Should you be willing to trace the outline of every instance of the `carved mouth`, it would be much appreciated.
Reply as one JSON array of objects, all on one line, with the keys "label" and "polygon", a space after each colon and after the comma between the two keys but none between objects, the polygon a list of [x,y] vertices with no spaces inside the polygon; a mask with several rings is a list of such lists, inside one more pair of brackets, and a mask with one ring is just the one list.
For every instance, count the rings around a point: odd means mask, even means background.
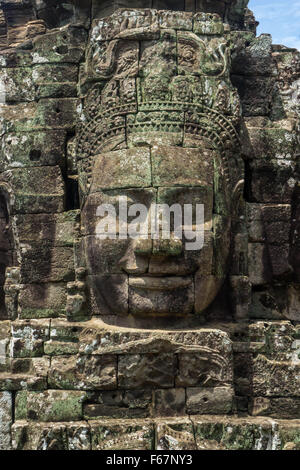
[{"label": "carved mouth", "polygon": [[141,289],[146,290],[159,290],[163,291],[172,290],[183,288],[191,287],[193,282],[191,277],[181,277],[177,276],[169,277],[135,277],[129,276],[129,286],[133,288]]}]

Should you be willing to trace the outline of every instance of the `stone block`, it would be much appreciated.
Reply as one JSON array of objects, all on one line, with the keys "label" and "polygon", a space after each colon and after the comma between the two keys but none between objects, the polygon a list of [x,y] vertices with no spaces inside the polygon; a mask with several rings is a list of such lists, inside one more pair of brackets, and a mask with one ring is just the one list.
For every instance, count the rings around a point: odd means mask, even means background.
[{"label": "stone block", "polygon": [[[197,276],[211,276],[213,269],[213,235],[211,231],[204,231],[204,244],[201,250],[197,249],[188,250],[184,249],[180,255],[166,257],[163,251],[164,245],[158,247],[156,254],[158,256],[153,256],[150,260],[148,272],[152,275],[165,276],[186,276],[197,273]],[[187,242],[192,243],[196,242],[196,238],[192,240],[188,240],[183,236],[182,243],[183,248],[185,247]],[[202,238],[202,232],[201,237],[199,236],[198,241]]]},{"label": "stone block", "polygon": [[44,351],[46,355],[51,356],[59,356],[72,355],[76,355],[79,351],[79,346],[77,343],[69,342],[65,342],[53,341],[51,340],[44,343]]},{"label": "stone block", "polygon": [[232,357],[230,351],[228,351],[226,356],[222,355],[221,358],[218,354],[215,358],[212,353],[210,358],[206,355],[202,353],[198,353],[189,354],[187,353],[178,355],[178,374],[175,382],[177,387],[218,387],[229,384],[231,383],[233,378],[232,363]]},{"label": "stone block", "polygon": [[50,325],[49,320],[25,320],[23,321],[17,321],[12,323],[12,335],[10,347],[12,357],[38,357],[43,355],[43,346],[45,341],[49,339]]},{"label": "stone block", "polygon": [[286,419],[300,419],[300,398],[273,398],[259,397],[255,397],[250,401],[249,411],[252,416],[264,416],[273,418]]},{"label": "stone block", "polygon": [[[81,228],[84,235],[99,235],[104,232],[97,226],[102,219],[97,213],[99,206],[106,204],[111,204],[115,210],[117,219],[116,230],[116,234],[119,235],[121,229],[127,234],[129,227],[136,217],[130,215],[123,221],[119,209],[120,205],[124,205],[126,216],[128,211],[135,204],[142,204],[150,211],[151,204],[156,203],[156,197],[157,191],[153,188],[144,188],[142,189],[127,189],[107,190],[95,193],[89,195],[82,211],[81,218]],[[145,219],[145,224],[142,223],[143,227],[140,231],[144,235],[148,234],[148,226]],[[150,226],[150,219],[149,221],[149,228]]]},{"label": "stone block", "polygon": [[274,83],[273,77],[263,77],[255,76],[255,78],[236,75],[232,75],[232,83],[238,90],[242,105],[243,113],[244,116],[268,116],[270,112],[271,108],[272,95]]},{"label": "stone block", "polygon": [[188,414],[208,414],[206,415],[215,414],[217,415],[228,414],[231,412],[233,404],[233,389],[229,387],[223,386],[225,387],[221,387],[207,388],[187,388],[187,396],[186,409]]},{"label": "stone block", "polygon": [[277,442],[274,442],[274,448],[277,450],[299,450],[300,448],[299,442],[300,434],[300,423],[299,419],[292,420],[288,419],[289,420],[281,420],[277,423],[276,427],[276,431]]},{"label": "stone block", "polygon": [[15,411],[17,420],[22,420],[22,419],[45,422],[70,421],[77,421],[83,418],[83,402],[85,398],[84,392],[73,391],[48,390],[42,393],[36,392],[28,392],[24,391],[16,393],[16,406]]},{"label": "stone block", "polygon": [[161,146],[154,146],[151,151],[153,185],[158,187],[161,186],[206,186],[210,187],[213,183],[213,163],[212,152],[209,150]]},{"label": "stone block", "polygon": [[288,204],[280,204],[276,205],[270,204],[248,204],[247,209],[249,237],[250,241],[255,242],[266,242],[270,244],[280,245],[288,243],[291,221],[291,206]]},{"label": "stone block", "polygon": [[167,417],[176,416],[181,416],[185,415],[185,409],[186,393],[184,388],[169,388],[171,389],[154,390],[154,416],[158,417],[169,416]]},{"label": "stone block", "polygon": [[156,431],[156,443],[155,450],[165,450],[169,451],[180,450],[196,450],[196,444],[194,434],[193,427],[190,421],[186,419],[175,419],[171,419],[159,420],[155,423]]},{"label": "stone block", "polygon": [[36,113],[34,121],[35,125],[41,127],[50,127],[54,128],[65,129],[69,131],[73,131],[75,129],[75,125],[77,113],[76,107],[79,101],[75,98],[41,98],[38,102]]},{"label": "stone block", "polygon": [[152,405],[152,392],[149,390],[141,390],[123,391],[119,390],[118,391],[88,392],[88,401],[84,408],[84,415],[88,420],[92,420],[102,418],[107,419],[119,418],[117,419],[138,418],[146,418],[150,416]]},{"label": "stone block", "polygon": [[110,275],[96,275],[87,277],[87,285],[90,290],[90,294],[89,301],[93,315],[126,315],[128,312],[128,276],[123,274],[114,274]]},{"label": "stone block", "polygon": [[102,420],[101,422],[90,422],[92,439],[92,450],[149,450],[153,449],[154,437],[154,433],[153,424],[144,420],[142,422],[138,420],[116,420],[106,421]]},{"label": "stone block", "polygon": [[14,217],[17,226],[20,243],[25,244],[37,243],[41,244],[42,242],[53,246],[67,246],[72,247],[74,243],[74,239],[77,235],[76,230],[76,225],[79,220],[79,211],[75,210],[54,214],[19,214]]},{"label": "stone block", "polygon": [[120,355],[118,363],[118,384],[120,388],[129,389],[143,389],[169,388],[174,386],[175,366],[175,356],[172,354],[161,353],[163,354],[142,354]]},{"label": "stone block", "polygon": [[47,387],[47,375],[50,363],[49,358],[45,357],[41,358],[21,359],[12,359],[10,365],[10,371],[0,374],[0,390],[6,391],[27,390],[45,390]]},{"label": "stone block", "polygon": [[[268,450],[275,449],[277,445],[276,435],[278,434],[273,435],[272,424],[269,420],[262,418],[251,419],[247,418],[225,418],[218,417],[216,420],[213,416],[211,419],[207,417],[199,418],[192,418],[195,429],[196,441],[198,450]],[[277,427],[274,421],[273,428]]]},{"label": "stone block", "polygon": [[64,63],[62,64],[71,63],[78,63],[84,56],[85,47],[87,36],[86,29],[69,26],[68,27],[58,30],[51,31],[42,36],[36,37],[33,41],[32,60],[33,64]]},{"label": "stone block", "polygon": [[269,259],[268,254],[268,250],[266,245],[262,243],[250,243],[248,246],[248,256],[249,276],[250,282],[254,285],[262,285],[268,283],[272,277],[272,273],[270,269]]},{"label": "stone block", "polygon": [[[168,204],[171,208],[173,204],[179,205],[182,211],[182,215],[184,215],[184,205],[188,204],[192,205],[192,222],[196,230],[211,230],[213,214],[213,206],[214,198],[213,189],[210,184],[197,187],[182,187],[178,186],[162,187],[159,188],[157,194],[157,204]],[[204,221],[200,220],[197,220],[197,205],[204,205]],[[170,226],[171,230],[174,230],[174,225],[171,220]],[[188,228],[188,224],[186,224],[186,229]]]},{"label": "stone block", "polygon": [[232,68],[233,73],[248,76],[267,76],[273,73],[274,69],[274,63],[272,55],[272,37],[267,34],[263,34],[256,38],[253,33],[243,31],[232,31],[232,36],[233,40],[238,47],[236,52],[233,57]]},{"label": "stone block", "polygon": [[[159,24],[161,28],[167,29],[171,28],[177,30],[184,30],[191,31],[193,27],[193,14],[190,12],[184,12],[186,13],[180,12],[179,14],[173,11],[159,11]],[[173,10],[173,5],[172,8]]]},{"label": "stone block", "polygon": [[108,355],[101,356],[82,356],[60,357],[52,357],[51,366],[49,372],[49,385],[53,388],[72,390],[114,390],[117,386],[116,369],[117,365],[116,356]]},{"label": "stone block", "polygon": [[67,426],[68,451],[69,450],[91,450],[91,440],[90,427],[87,423],[83,422],[76,422],[78,423],[71,424]]},{"label": "stone block", "polygon": [[28,284],[20,291],[19,298],[19,319],[44,318],[53,318],[65,315],[65,309],[67,297],[66,290],[66,284],[62,283],[47,283],[45,284]]},{"label": "stone block", "polygon": [[9,105],[10,104],[2,104],[2,122],[5,129],[7,133],[16,134],[23,132],[31,132],[36,124],[35,123],[35,118],[37,110],[37,102],[31,102],[29,103],[21,103]]},{"label": "stone block", "polygon": [[12,393],[4,391],[6,392],[0,392],[0,450],[2,451],[11,449],[11,436],[12,414]]},{"label": "stone block", "polygon": [[248,190],[250,202],[277,204],[291,204],[294,191],[296,186],[295,171],[295,165],[293,161],[288,165],[281,165],[279,160],[273,160],[268,161],[264,160],[253,160],[249,165],[249,182],[250,182]]},{"label": "stone block", "polygon": [[[177,288],[173,287],[170,282],[170,291],[166,285],[166,290],[163,290],[163,286],[157,286],[156,289],[153,285],[147,288],[147,278],[135,278],[129,280],[129,311],[136,315],[145,315],[150,314],[161,315],[168,315],[172,314],[179,315],[184,315],[192,313],[194,304],[194,286],[192,278],[181,278],[177,277]],[[150,283],[151,283],[151,279],[148,278]]]},{"label": "stone block", "polygon": [[21,282],[25,284],[31,283],[33,284],[42,283],[65,282],[74,280],[74,254],[73,247],[53,247],[46,243],[42,245],[36,242],[29,245],[21,245],[21,258],[22,262],[21,267]]},{"label": "stone block", "polygon": [[84,249],[86,254],[88,274],[93,275],[103,275],[124,274],[124,271],[133,274],[141,274],[146,272],[148,265],[148,259],[144,256],[136,256],[137,241],[129,239],[100,239],[99,237],[89,236],[84,238]]},{"label": "stone block", "polygon": [[46,130],[48,131],[21,132],[13,134],[11,133],[6,134],[3,138],[3,145],[0,151],[1,158],[0,169],[3,171],[18,167],[53,166],[58,165],[62,166],[64,160],[66,132],[63,130]]},{"label": "stone block", "polygon": [[93,169],[91,193],[103,190],[103,189],[128,188],[138,188],[151,186],[151,176],[150,153],[149,149],[143,148],[134,148],[136,149],[122,150],[112,152],[104,153],[98,156],[95,160],[95,164]]},{"label": "stone block", "polygon": [[252,292],[252,298],[249,312],[250,318],[257,319],[287,319],[289,318],[288,305],[287,290],[286,286],[277,285],[276,288],[269,287],[265,289]]},{"label": "stone block", "polygon": [[66,426],[64,423],[32,423],[24,421],[16,421],[12,427],[12,446],[14,450],[68,450],[68,444]]},{"label": "stone block", "polygon": [[[217,3],[210,5],[207,0],[197,0],[196,5],[196,11],[206,12],[207,11],[219,14],[221,14],[221,17],[217,15],[212,15],[205,13],[198,13],[194,15],[194,20],[193,31],[200,35],[220,35],[224,33],[224,26],[222,22],[222,18],[224,14],[225,6],[224,0]],[[213,8],[213,10],[210,9]]]},{"label": "stone block", "polygon": [[264,161],[268,161],[273,160],[277,161],[280,166],[290,166],[295,159],[298,147],[298,143],[296,137],[296,133],[290,130],[278,127],[269,127],[270,121],[263,122],[255,121],[253,118],[246,121],[246,126],[247,132],[250,142],[248,149],[249,157]]},{"label": "stone block", "polygon": [[12,208],[12,213],[30,213],[28,214],[62,212],[64,207],[64,188],[62,176],[59,167],[45,167],[47,168],[35,167],[37,168],[15,169],[4,172],[5,178],[8,178],[15,194],[15,201]]},{"label": "stone block", "polygon": [[281,360],[271,359],[263,355],[259,355],[253,362],[253,395],[256,397],[283,397],[287,398],[292,397],[296,398],[300,396],[299,390],[300,374],[299,375],[300,365],[299,358],[296,357],[291,360]]}]

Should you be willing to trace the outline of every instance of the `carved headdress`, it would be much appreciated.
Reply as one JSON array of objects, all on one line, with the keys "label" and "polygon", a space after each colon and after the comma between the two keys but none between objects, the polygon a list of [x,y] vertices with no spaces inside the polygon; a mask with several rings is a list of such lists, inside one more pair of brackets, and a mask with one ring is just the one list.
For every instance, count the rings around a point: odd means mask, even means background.
[{"label": "carved headdress", "polygon": [[93,26],[82,89],[86,91],[81,119],[77,150],[77,156],[82,166],[82,171],[90,179],[93,157],[103,152],[128,147],[155,144],[158,139],[168,144],[189,147],[208,147],[218,150],[224,160],[225,178],[234,185],[238,179],[230,167],[229,156],[238,143],[237,128],[240,115],[240,104],[238,95],[230,81],[230,58],[229,45],[221,18],[215,14],[200,13],[195,15],[183,12],[147,10],[119,10],[116,14],[95,22]]}]

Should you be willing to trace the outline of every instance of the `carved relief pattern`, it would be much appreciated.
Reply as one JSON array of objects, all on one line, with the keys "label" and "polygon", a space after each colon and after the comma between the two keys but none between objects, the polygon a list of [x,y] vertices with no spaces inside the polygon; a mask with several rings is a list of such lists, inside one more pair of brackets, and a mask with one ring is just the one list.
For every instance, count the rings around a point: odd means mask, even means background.
[{"label": "carved relief pattern", "polygon": [[[93,29],[86,67],[86,83],[97,82],[85,93],[82,119],[79,126],[77,153],[78,159],[91,161],[92,157],[104,151],[116,150],[148,142],[156,133],[174,136],[175,145],[184,145],[186,141],[193,140],[192,146],[198,146],[197,142],[219,150],[222,156],[227,180],[236,183],[236,177],[230,167],[230,159],[227,154],[238,145],[237,127],[240,115],[239,99],[236,90],[232,87],[229,76],[230,66],[229,45],[226,39],[217,35],[224,28],[220,19],[214,18],[214,23],[219,28],[205,33],[197,27],[201,34],[190,31],[176,31],[172,29],[159,29],[154,13],[122,11],[117,21],[112,17],[97,22]],[[84,165],[89,184],[91,163]],[[197,25],[207,22],[208,18],[202,15]],[[114,29],[108,26],[113,21]]]}]

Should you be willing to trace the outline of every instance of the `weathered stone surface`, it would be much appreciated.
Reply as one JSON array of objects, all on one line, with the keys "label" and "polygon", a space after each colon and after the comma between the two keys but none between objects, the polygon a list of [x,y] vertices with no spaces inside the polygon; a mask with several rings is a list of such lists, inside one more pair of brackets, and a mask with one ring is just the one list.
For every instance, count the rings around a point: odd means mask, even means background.
[{"label": "weathered stone surface", "polygon": [[63,421],[76,421],[81,419],[83,414],[83,407],[82,403],[85,397],[85,393],[74,391],[70,391],[50,390],[42,393],[34,392],[27,392],[23,391],[16,394],[16,419],[20,420],[24,419],[38,421],[48,421],[52,422]]},{"label": "weathered stone surface", "polygon": [[18,167],[49,166],[62,165],[64,160],[64,147],[66,132],[60,130],[50,131],[29,132],[22,132],[15,134],[6,134],[3,138],[1,152],[1,162],[0,167],[3,172],[14,167]]},{"label": "weathered stone surface", "polygon": [[174,389],[169,389],[155,390],[154,395],[154,416],[181,416],[185,414],[185,410],[186,392],[184,388],[178,388]]},{"label": "weathered stone surface", "polygon": [[33,243],[29,245],[21,245],[21,252],[22,261],[21,274],[21,279],[24,284],[31,283],[48,283],[55,282],[72,281],[74,277],[74,254],[73,247],[52,247],[51,244],[44,244],[42,248],[39,243]]},{"label": "weathered stone surface", "polygon": [[17,214],[14,219],[17,225],[19,238],[20,242],[25,244],[47,242],[54,246],[73,246],[75,235],[76,237],[76,225],[79,219],[79,211],[69,211],[56,214]]},{"label": "weathered stone surface", "polygon": [[255,397],[251,403],[249,409],[250,413],[254,416],[266,416],[273,417],[281,419],[294,419],[300,417],[300,402],[299,398],[277,398]]},{"label": "weathered stone surface", "polygon": [[89,276],[87,279],[87,283],[91,288],[90,304],[95,315],[107,315],[111,314],[118,315],[126,315],[128,312],[128,276],[121,274],[112,274],[110,275],[101,275]]},{"label": "weathered stone surface", "polygon": [[254,396],[270,397],[274,396],[295,397],[299,397],[299,370],[300,364],[299,359],[292,361],[280,361],[269,359],[261,355],[260,355],[254,360],[253,367],[253,392]]},{"label": "weathered stone surface", "polygon": [[[273,44],[270,34],[256,35],[257,23],[245,0],[234,1],[186,0],[45,1],[6,0],[0,5],[0,122],[0,449],[67,450],[143,449],[172,450],[276,450],[299,449],[299,398],[300,310],[299,279],[300,242],[299,141],[298,137],[300,56],[296,50]],[[192,219],[171,217],[170,230],[164,225],[151,237],[151,219],[140,215],[142,203],[149,212],[155,203],[184,211],[192,204]],[[204,205],[204,220],[196,218],[196,204]],[[127,201],[128,216],[119,209],[120,196]],[[179,238],[176,229],[183,224],[184,234]]]},{"label": "weathered stone surface", "polygon": [[79,346],[77,343],[71,342],[55,341],[51,340],[44,343],[44,352],[49,356],[63,356],[71,354],[77,354],[79,351]]},{"label": "weathered stone surface", "polygon": [[277,432],[272,433],[276,428],[275,422],[263,418],[257,419],[253,419],[219,418],[217,422],[213,419],[203,418],[194,418],[193,421],[195,428],[196,441],[198,450],[273,450],[277,449],[278,444],[277,437]]},{"label": "weathered stone surface", "polygon": [[49,320],[25,320],[23,321],[17,321],[12,324],[12,337],[10,347],[12,357],[35,357],[43,355],[43,344],[49,337],[49,328],[50,324]]},{"label": "weathered stone surface", "polygon": [[45,168],[37,167],[35,168],[17,169],[9,170],[4,173],[4,181],[8,180],[15,192],[15,202],[12,208],[14,213],[28,213],[30,214],[63,212],[64,202],[64,193],[63,182],[61,172],[58,167],[49,167]]},{"label": "weathered stone surface", "polygon": [[103,418],[107,419],[112,418],[134,418],[149,417],[152,409],[152,393],[150,390],[142,391],[137,390],[129,391],[118,391],[111,391],[88,393],[88,402],[84,407],[84,415],[88,420]]},{"label": "weathered stone surface", "polygon": [[[119,208],[120,198],[123,198],[122,201],[128,207],[134,204],[144,204],[149,211],[151,204],[156,202],[157,191],[153,188],[137,188],[139,189],[107,190],[90,194],[89,195],[81,213],[81,230],[84,235],[99,235],[106,232],[103,232],[98,225],[102,218],[97,213],[98,207],[104,204],[111,204],[115,209],[117,218],[116,233],[119,233],[121,229],[127,233],[128,226],[126,228],[127,222],[129,226],[133,219],[133,217],[129,217],[129,220],[123,220]],[[145,236],[148,232],[148,228],[145,223]]]},{"label": "weathered stone surface", "polygon": [[65,314],[66,296],[66,285],[63,283],[53,283],[51,284],[30,284],[23,288],[20,293],[19,298],[20,318],[22,319],[41,318],[58,317]]},{"label": "weathered stone surface", "polygon": [[117,387],[116,372],[117,363],[115,356],[105,355],[101,356],[75,356],[59,358],[52,358],[51,365],[49,372],[49,384],[52,388],[56,388],[70,390],[102,390],[113,389]]},{"label": "weathered stone surface", "polygon": [[186,405],[188,414],[228,414],[232,411],[233,394],[233,390],[229,387],[217,387],[213,388],[187,388],[187,400]]},{"label": "weathered stone surface", "polygon": [[118,382],[119,386],[126,389],[151,388],[169,388],[174,385],[175,367],[175,357],[170,354],[136,354],[134,355],[125,355],[119,357],[118,366]]},{"label": "weathered stone surface", "polygon": [[50,424],[37,423],[31,424],[26,421],[17,421],[12,428],[12,446],[14,450],[67,450],[68,448],[66,425],[62,423],[48,423]]},{"label": "weathered stone surface", "polygon": [[[153,449],[164,450],[297,450],[299,446],[299,420],[272,420],[264,418],[257,418],[213,417],[205,416],[193,418],[192,422],[181,419],[158,420],[154,422],[142,420],[110,420],[88,423],[80,421],[73,423],[32,423],[24,421],[16,421],[12,426],[12,448],[18,450],[90,450],[89,440],[91,436],[93,450],[149,450]],[[154,440],[154,426],[159,437],[155,445]],[[196,431],[194,439],[193,425]]]},{"label": "weathered stone surface", "polygon": [[10,433],[12,422],[12,394],[9,392],[0,392],[0,450],[9,450],[11,447],[11,440]]},{"label": "weathered stone surface", "polygon": [[148,149],[132,149],[128,150],[121,150],[100,155],[94,168],[92,177],[93,181],[91,189],[91,193],[105,189],[140,187],[144,187],[151,186],[151,178],[150,153]]},{"label": "weathered stone surface", "polygon": [[[125,270],[131,274],[141,274],[147,271],[148,261],[144,256],[135,255],[135,251],[137,244],[135,240],[126,239],[122,240],[114,239],[100,239],[100,237],[89,236],[85,238],[85,249],[87,260],[87,267],[90,275],[109,275],[122,274]],[[99,256],[101,252],[101,257]]]},{"label": "weathered stone surface", "polygon": [[10,366],[10,370],[0,374],[0,390],[16,391],[17,390],[45,390],[47,387],[47,377],[50,361],[46,356],[42,358],[35,358],[22,360],[12,360]]},{"label": "weathered stone surface", "polygon": [[68,450],[91,450],[91,440],[90,429],[89,425],[85,422],[79,423],[81,422],[77,422],[72,425],[68,425],[67,428]]},{"label": "weathered stone surface", "polygon": [[223,385],[232,383],[232,359],[230,354],[222,360],[219,355],[209,357],[202,353],[194,354],[178,354],[178,374],[176,378],[176,386],[193,387],[217,387]]},{"label": "weathered stone surface", "polygon": [[146,423],[144,419],[143,423],[135,420],[121,420],[116,422],[104,421],[99,422],[90,422],[92,438],[92,450],[115,450],[119,449],[134,450],[148,450],[153,449],[154,431],[152,422]]},{"label": "weathered stone surface", "polygon": [[167,291],[157,290],[153,288],[145,289],[136,286],[137,279],[129,280],[129,310],[134,314],[138,315],[157,314],[164,314],[185,315],[192,312],[194,303],[194,291],[192,279],[188,278],[179,278],[177,279],[187,286],[181,287],[179,283],[177,290],[173,289]]},{"label": "weathered stone surface", "polygon": [[190,421],[181,419],[175,420],[177,419],[169,420],[159,421],[156,424],[156,450],[166,450],[170,451],[175,450],[196,450],[196,444],[194,434],[193,427]]},{"label": "weathered stone surface", "polygon": [[204,185],[210,186],[212,181],[213,163],[211,156],[211,152],[207,150],[203,150],[174,147],[159,147],[153,147],[151,152],[153,179],[153,185],[156,186],[186,186],[199,186]]}]

